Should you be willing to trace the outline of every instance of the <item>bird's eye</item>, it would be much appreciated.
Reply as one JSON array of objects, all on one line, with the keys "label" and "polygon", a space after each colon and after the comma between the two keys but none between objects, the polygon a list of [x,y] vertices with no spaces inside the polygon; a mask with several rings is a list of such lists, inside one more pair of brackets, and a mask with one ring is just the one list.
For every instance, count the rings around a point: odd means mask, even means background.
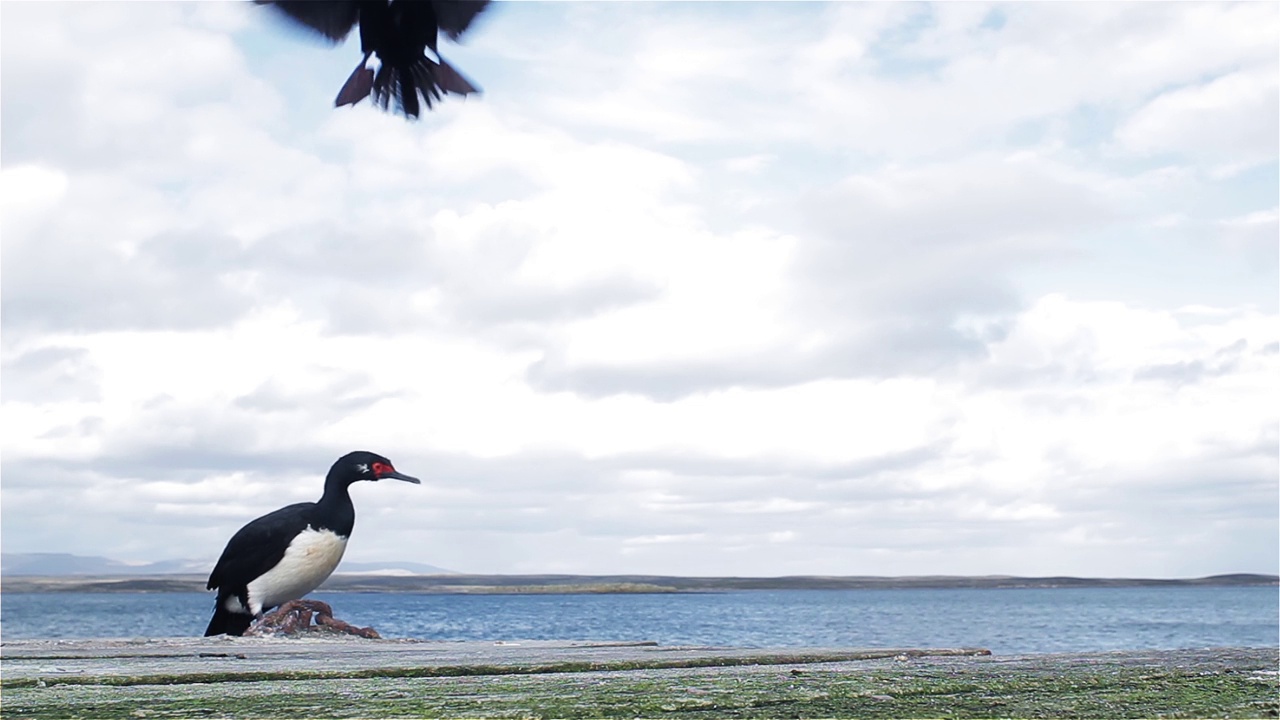
[{"label": "bird's eye", "polygon": [[375,475],[380,476],[384,474],[395,470],[389,465],[381,463],[374,463],[372,468]]}]

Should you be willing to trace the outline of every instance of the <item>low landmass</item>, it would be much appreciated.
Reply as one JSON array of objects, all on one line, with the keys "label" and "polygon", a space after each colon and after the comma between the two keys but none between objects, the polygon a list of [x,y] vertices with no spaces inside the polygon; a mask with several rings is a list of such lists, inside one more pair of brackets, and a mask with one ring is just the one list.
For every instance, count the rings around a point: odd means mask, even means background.
[{"label": "low landmass", "polygon": [[[1280,576],[1251,574],[1228,574],[1188,579],[974,576],[795,576],[773,577],[696,577],[641,575],[608,575],[604,576],[549,574],[531,575],[408,574],[400,575],[344,573],[334,575],[320,588],[320,592],[361,592],[462,594],[607,593],[682,593],[773,590],[1016,588],[1182,587],[1189,586],[1280,586]],[[87,576],[75,575],[44,576],[4,574],[0,580],[0,592],[205,592],[206,574],[121,575]]]}]

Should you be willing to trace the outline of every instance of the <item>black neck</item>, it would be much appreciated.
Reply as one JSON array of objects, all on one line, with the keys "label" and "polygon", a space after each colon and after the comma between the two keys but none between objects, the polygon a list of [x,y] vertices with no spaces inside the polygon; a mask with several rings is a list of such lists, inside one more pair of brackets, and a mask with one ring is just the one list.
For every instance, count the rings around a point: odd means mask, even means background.
[{"label": "black neck", "polygon": [[319,524],[321,528],[330,530],[345,537],[350,536],[354,526],[355,515],[354,506],[348,492],[348,483],[338,482],[330,479],[326,481],[324,492],[316,507],[315,522]]}]

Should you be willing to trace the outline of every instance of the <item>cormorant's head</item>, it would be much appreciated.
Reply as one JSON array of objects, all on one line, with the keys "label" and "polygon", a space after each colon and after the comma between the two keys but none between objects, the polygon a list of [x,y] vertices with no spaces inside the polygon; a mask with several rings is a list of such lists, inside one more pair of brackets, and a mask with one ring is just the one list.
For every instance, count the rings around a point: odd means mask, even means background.
[{"label": "cormorant's head", "polygon": [[337,460],[329,472],[329,479],[337,479],[349,484],[360,481],[374,481],[391,478],[413,483],[420,484],[419,479],[398,472],[386,457],[367,451],[356,451],[347,454]]}]

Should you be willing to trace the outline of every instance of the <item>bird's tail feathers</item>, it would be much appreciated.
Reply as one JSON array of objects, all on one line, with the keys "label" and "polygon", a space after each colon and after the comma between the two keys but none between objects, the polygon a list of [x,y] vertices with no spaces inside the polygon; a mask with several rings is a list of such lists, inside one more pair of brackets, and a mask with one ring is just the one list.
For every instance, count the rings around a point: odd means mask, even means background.
[{"label": "bird's tail feathers", "polygon": [[361,101],[370,94],[374,79],[374,71],[366,66],[371,55],[367,52],[363,59],[346,81],[335,99],[335,107],[340,107],[346,105],[353,105]]},{"label": "bird's tail feathers", "polygon": [[441,58],[439,62],[424,56],[410,65],[394,67],[384,62],[373,78],[372,90],[375,101],[385,109],[389,107],[393,99],[398,107],[408,116],[418,117],[420,108],[419,97],[428,109],[442,98],[442,92],[464,95],[480,92],[477,87]]},{"label": "bird's tail feathers", "polygon": [[437,73],[439,87],[446,92],[465,96],[470,94],[479,93],[480,89],[448,63],[441,57]]},{"label": "bird's tail feathers", "polygon": [[242,636],[252,623],[253,617],[247,614],[230,612],[219,602],[215,607],[214,613],[204,634],[206,636],[225,635]]}]

